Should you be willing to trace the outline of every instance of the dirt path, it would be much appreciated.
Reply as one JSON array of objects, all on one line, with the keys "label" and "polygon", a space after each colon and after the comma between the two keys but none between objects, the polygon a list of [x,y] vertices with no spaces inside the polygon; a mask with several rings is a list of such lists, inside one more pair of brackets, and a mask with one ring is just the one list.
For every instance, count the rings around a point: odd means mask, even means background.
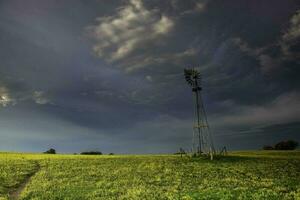
[{"label": "dirt path", "polygon": [[25,178],[25,179],[16,189],[12,190],[9,194],[9,199],[12,200],[18,200],[20,196],[20,195],[25,188],[26,186],[30,181],[33,176],[38,172],[39,172],[40,168],[40,167],[39,163],[36,163],[36,169]]}]

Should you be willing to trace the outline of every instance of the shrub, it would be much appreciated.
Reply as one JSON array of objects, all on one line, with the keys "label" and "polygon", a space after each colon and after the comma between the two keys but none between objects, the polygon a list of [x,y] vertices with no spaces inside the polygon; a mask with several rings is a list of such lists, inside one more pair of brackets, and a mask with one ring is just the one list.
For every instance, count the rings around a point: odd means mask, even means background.
[{"label": "shrub", "polygon": [[180,147],[179,151],[174,153],[175,155],[179,155],[186,154],[185,150],[181,148]]},{"label": "shrub", "polygon": [[88,151],[86,152],[82,152],[79,154],[84,155],[102,155],[102,152],[98,151]]},{"label": "shrub", "polygon": [[56,154],[56,150],[52,148],[51,148],[43,153],[47,154]]},{"label": "shrub", "polygon": [[274,150],[274,147],[267,145],[266,144],[263,148],[263,150]]}]

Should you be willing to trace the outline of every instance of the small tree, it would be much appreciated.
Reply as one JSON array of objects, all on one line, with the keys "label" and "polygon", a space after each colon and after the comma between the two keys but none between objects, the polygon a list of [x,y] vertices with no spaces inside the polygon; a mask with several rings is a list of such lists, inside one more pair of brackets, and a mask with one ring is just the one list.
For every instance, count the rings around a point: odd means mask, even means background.
[{"label": "small tree", "polygon": [[43,153],[47,154],[56,154],[56,150],[52,148],[51,148]]}]

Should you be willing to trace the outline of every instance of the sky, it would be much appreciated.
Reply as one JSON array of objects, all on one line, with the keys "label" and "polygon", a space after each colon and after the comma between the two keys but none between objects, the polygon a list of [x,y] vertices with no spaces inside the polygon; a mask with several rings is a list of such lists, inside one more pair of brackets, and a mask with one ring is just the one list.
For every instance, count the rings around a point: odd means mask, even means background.
[{"label": "sky", "polygon": [[149,0],[0,0],[0,151],[41,152],[53,147],[60,153],[70,153],[93,150],[101,151],[105,153],[143,154],[154,153],[175,153],[179,148],[190,149],[192,145],[193,101],[191,88],[184,82],[183,69],[194,67],[202,73],[202,95],[215,145],[218,150],[224,146],[229,150],[261,149],[263,145],[272,145],[282,140],[292,139],[300,142],[300,1],[293,0]]}]

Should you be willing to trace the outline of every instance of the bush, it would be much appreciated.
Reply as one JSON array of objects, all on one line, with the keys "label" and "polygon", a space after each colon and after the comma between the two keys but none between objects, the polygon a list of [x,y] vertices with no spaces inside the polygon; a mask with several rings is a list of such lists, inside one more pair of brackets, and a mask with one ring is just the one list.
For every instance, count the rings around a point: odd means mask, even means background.
[{"label": "bush", "polygon": [[102,155],[102,152],[98,151],[88,151],[86,152],[82,152],[79,154],[84,155]]},{"label": "bush", "polygon": [[51,148],[43,153],[47,154],[56,154],[56,150],[52,148]]},{"label": "bush", "polygon": [[181,155],[181,158],[183,154],[184,155],[187,153],[183,150],[185,149],[180,148],[178,152],[174,153],[174,155]]},{"label": "bush", "polygon": [[276,144],[275,146],[275,150],[293,150],[297,148],[298,144],[298,142],[291,140],[287,140],[289,141],[282,141]]},{"label": "bush", "polygon": [[274,148],[272,146],[266,145],[263,147],[263,150],[274,150]]}]

